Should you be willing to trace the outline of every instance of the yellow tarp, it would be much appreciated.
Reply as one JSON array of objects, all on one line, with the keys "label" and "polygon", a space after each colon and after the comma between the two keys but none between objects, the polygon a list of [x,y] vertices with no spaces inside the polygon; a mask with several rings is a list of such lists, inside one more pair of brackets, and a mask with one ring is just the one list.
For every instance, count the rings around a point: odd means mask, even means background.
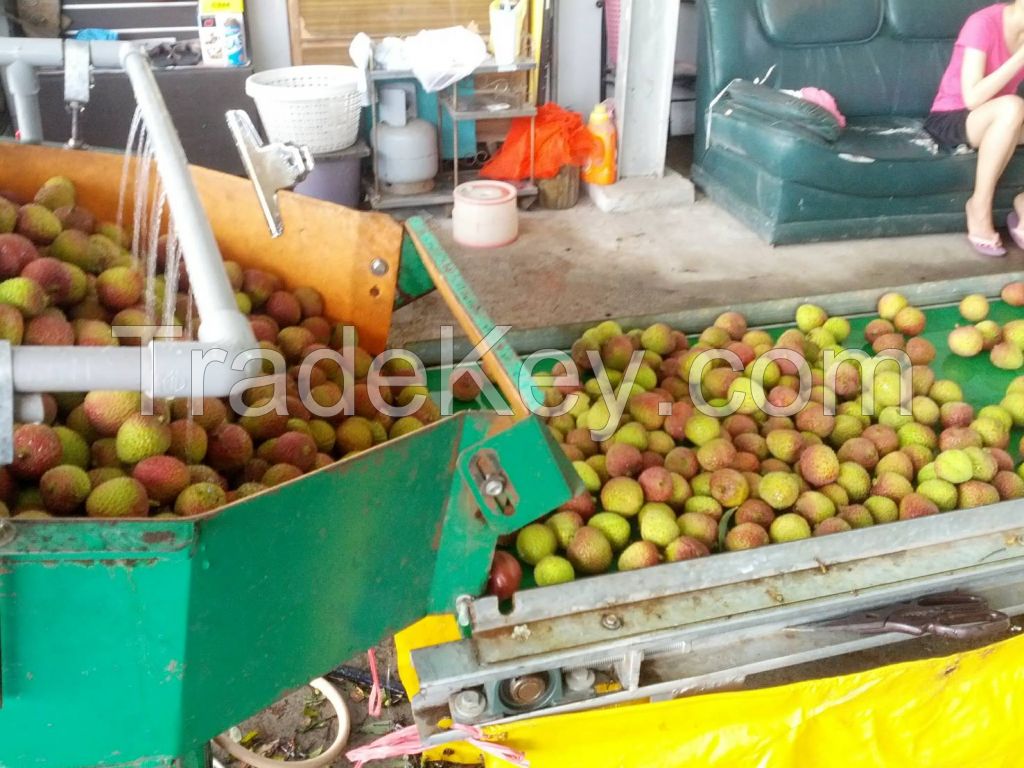
[{"label": "yellow tarp", "polygon": [[[717,693],[653,704],[649,703],[537,719],[486,730],[490,737],[526,754],[532,768],[932,768],[1019,768],[1024,765],[1024,637],[1017,637],[983,648],[943,658],[907,662],[849,675],[760,690]],[[490,768],[502,768],[508,764],[481,754],[468,745],[460,744],[426,753],[429,758],[481,763]],[[405,648],[431,644],[405,640]]]}]

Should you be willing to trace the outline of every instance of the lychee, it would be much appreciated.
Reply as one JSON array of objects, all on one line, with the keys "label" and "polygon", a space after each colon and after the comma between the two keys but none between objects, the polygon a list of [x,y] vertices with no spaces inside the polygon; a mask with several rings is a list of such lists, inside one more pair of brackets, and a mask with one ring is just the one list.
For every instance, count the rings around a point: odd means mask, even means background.
[{"label": "lychee", "polygon": [[678,562],[706,556],[709,554],[709,548],[705,543],[691,537],[685,536],[680,536],[669,543],[665,548],[665,559],[669,562]]},{"label": "lychee", "polygon": [[160,455],[147,458],[139,462],[132,470],[132,476],[143,485],[150,499],[160,504],[170,504],[190,483],[190,473],[186,464],[182,461],[171,456]]},{"label": "lychee", "polygon": [[15,428],[13,435],[13,461],[9,467],[12,474],[22,480],[37,480],[47,471],[59,465],[63,454],[63,448],[59,437],[51,427],[40,424],[24,424]]},{"label": "lychee", "polygon": [[134,464],[148,457],[165,453],[169,449],[171,441],[170,429],[165,422],[158,417],[137,413],[130,416],[117,428],[116,441],[116,449],[118,460],[128,464]]},{"label": "lychee", "polygon": [[833,449],[825,445],[813,445],[806,448],[800,456],[799,467],[801,475],[812,485],[818,487],[835,482],[839,476],[840,462]]},{"label": "lychee", "polygon": [[910,304],[906,297],[901,294],[893,292],[889,292],[880,297],[877,306],[877,310],[880,317],[885,320],[893,320],[899,312]]},{"label": "lychee", "polygon": [[585,574],[595,574],[604,572],[610,567],[613,555],[611,545],[602,532],[595,528],[588,526],[584,526],[577,531],[573,537],[567,550],[567,556],[576,571]]},{"label": "lychee", "polygon": [[804,491],[798,498],[794,506],[794,512],[805,518],[812,526],[836,514],[836,507],[830,498],[817,491]]},{"label": "lychee", "polygon": [[183,516],[195,516],[211,511],[227,503],[227,497],[225,492],[219,485],[203,482],[187,486],[176,498],[174,509],[177,514]]},{"label": "lychee", "polygon": [[772,542],[779,543],[794,541],[811,537],[811,528],[806,518],[794,513],[787,513],[776,518],[771,524],[769,534]]},{"label": "lychee", "polygon": [[899,502],[899,520],[906,520],[936,514],[940,511],[938,507],[932,500],[916,492],[912,492],[905,495]]},{"label": "lychee", "polygon": [[142,517],[147,515],[149,510],[149,500],[143,485],[131,477],[117,477],[101,483],[93,488],[86,500],[86,514],[92,517],[116,518],[127,517]]},{"label": "lychee", "polygon": [[19,276],[24,269],[39,256],[37,249],[31,241],[21,235],[13,233],[2,233],[0,237],[0,279],[4,280]]},{"label": "lychee", "polygon": [[636,515],[644,503],[644,496],[643,489],[639,482],[629,477],[614,477],[607,482],[601,490],[600,496],[603,508],[608,511],[615,512],[627,517]]},{"label": "lychee", "polygon": [[75,342],[75,334],[72,325],[60,315],[51,315],[43,314],[29,320],[25,327],[23,339],[25,344],[44,346],[72,346]]},{"label": "lychee", "polygon": [[759,485],[758,493],[760,498],[776,510],[782,510],[790,508],[796,501],[800,493],[800,484],[797,475],[781,472],[770,472],[764,475]]},{"label": "lychee", "polygon": [[948,337],[948,344],[951,351],[956,355],[963,357],[974,357],[984,349],[984,339],[980,331],[972,326],[962,326],[951,331]]},{"label": "lychee", "polygon": [[1001,294],[1002,300],[1007,304],[1014,307],[1019,307],[1024,306],[1024,282],[1012,282],[1003,287]]},{"label": "lychee", "polygon": [[88,475],[84,469],[79,466],[62,464],[46,471],[39,480],[40,493],[47,510],[54,514],[63,515],[71,514],[77,510],[89,495],[92,487]]},{"label": "lychee", "polygon": [[25,318],[32,318],[39,314],[48,306],[49,302],[47,295],[41,286],[33,280],[23,277],[14,277],[0,283],[0,304],[12,305],[20,311]]},{"label": "lychee", "polygon": [[[225,473],[231,473],[240,470],[253,455],[253,443],[249,433],[241,425],[229,423],[222,423],[208,433],[208,443],[205,461],[218,472]],[[308,457],[311,461],[315,456],[316,450],[311,438],[307,436],[312,452]]]},{"label": "lychee", "polygon": [[724,541],[726,551],[738,551],[751,549],[769,544],[770,540],[768,532],[759,525],[752,523],[742,523],[737,525],[728,532]]},{"label": "lychee", "polygon": [[565,558],[555,555],[548,555],[540,560],[534,568],[534,582],[541,587],[571,582],[575,579],[575,572],[571,563]]},{"label": "lychee", "polygon": [[62,227],[58,218],[47,207],[34,203],[29,203],[19,208],[16,226],[16,231],[37,244],[46,245],[52,242],[62,231]]}]

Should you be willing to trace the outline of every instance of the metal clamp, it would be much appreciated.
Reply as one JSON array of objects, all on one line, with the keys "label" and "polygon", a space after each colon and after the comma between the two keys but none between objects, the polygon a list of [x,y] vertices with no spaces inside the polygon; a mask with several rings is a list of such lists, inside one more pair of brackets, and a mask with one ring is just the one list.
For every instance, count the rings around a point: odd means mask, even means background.
[{"label": "metal clamp", "polygon": [[280,189],[292,187],[304,179],[314,168],[314,159],[307,147],[283,143],[264,144],[248,114],[241,110],[230,110],[225,113],[226,121],[235,143],[247,174],[252,182],[272,236],[276,238],[283,233],[283,223],[277,201],[277,193]]},{"label": "metal clamp", "polygon": [[67,40],[64,44],[64,100],[71,117],[71,131],[67,146],[71,148],[79,148],[83,145],[79,135],[79,117],[90,98],[91,82],[91,55],[89,42],[79,40]]}]

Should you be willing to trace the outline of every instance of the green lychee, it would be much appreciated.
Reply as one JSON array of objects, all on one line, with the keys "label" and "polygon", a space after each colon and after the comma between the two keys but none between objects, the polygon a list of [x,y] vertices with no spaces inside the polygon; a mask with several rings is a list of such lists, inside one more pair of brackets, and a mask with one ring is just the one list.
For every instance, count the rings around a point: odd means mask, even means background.
[{"label": "green lychee", "polygon": [[587,525],[596,528],[604,534],[614,550],[619,551],[625,548],[628,544],[632,533],[629,521],[617,513],[609,512],[598,512],[587,521]]},{"label": "green lychee", "polygon": [[864,501],[864,505],[870,512],[876,524],[892,522],[898,519],[899,515],[897,502],[887,497],[881,496],[870,496]]},{"label": "green lychee", "polygon": [[49,300],[43,288],[32,279],[23,277],[14,277],[0,283],[0,304],[8,304],[19,310],[25,318],[31,318],[37,316],[47,307]]},{"label": "green lychee", "polygon": [[550,586],[570,582],[575,579],[575,573],[572,564],[565,558],[555,555],[549,555],[542,558],[536,565],[534,569],[534,579],[537,586]]},{"label": "green lychee", "polygon": [[768,472],[762,479],[759,485],[758,493],[761,499],[767,503],[775,510],[782,510],[790,508],[796,501],[800,493],[800,485],[798,477],[793,474],[781,472]]},{"label": "green lychee", "polygon": [[168,450],[169,454],[181,460],[188,465],[200,463],[205,457],[208,446],[208,436],[206,430],[199,424],[188,419],[178,419],[170,423],[171,444]]},{"label": "green lychee", "polygon": [[60,221],[50,209],[35,203],[29,203],[19,208],[16,226],[16,231],[38,245],[46,245],[50,243],[63,231]]},{"label": "green lychee", "polygon": [[143,517],[149,513],[149,500],[141,483],[131,477],[116,477],[94,487],[86,500],[86,512],[89,517]]},{"label": "green lychee", "polygon": [[941,511],[950,511],[956,508],[958,501],[958,492],[955,485],[945,480],[936,478],[921,481],[916,489],[918,493],[934,502]]},{"label": "green lychee", "polygon": [[796,324],[800,331],[807,333],[813,329],[823,326],[828,318],[827,312],[819,306],[811,304],[802,304],[797,308],[795,318]]},{"label": "green lychee", "polygon": [[549,527],[540,523],[533,523],[520,530],[516,538],[516,548],[520,559],[531,565],[537,565],[543,558],[555,553],[558,543],[555,532]]},{"label": "green lychee", "polygon": [[970,458],[963,450],[951,449],[941,452],[935,459],[935,471],[938,478],[954,484],[960,484],[973,478],[973,466]]},{"label": "green lychee", "polygon": [[811,537],[811,528],[807,520],[799,514],[793,513],[786,513],[776,518],[771,524],[769,534],[772,542],[779,543],[794,541]]},{"label": "green lychee", "polygon": [[584,523],[582,516],[578,512],[572,511],[559,511],[550,516],[544,523],[550,527],[555,534],[558,546],[565,550],[575,533]]},{"label": "green lychee", "polygon": [[962,326],[951,331],[948,337],[948,345],[951,352],[959,357],[973,357],[977,355],[983,350],[985,341],[980,331],[973,326]]},{"label": "green lychee", "polygon": [[658,547],[665,547],[670,542],[679,536],[680,531],[673,511],[666,504],[647,504],[641,511],[638,517],[640,534],[642,539],[653,543]]},{"label": "green lychee", "polygon": [[962,299],[959,305],[959,310],[963,318],[968,321],[974,323],[980,322],[988,316],[989,310],[989,303],[985,296],[980,294],[970,294]]},{"label": "green lychee", "polygon": [[639,482],[631,478],[625,477],[616,477],[609,480],[601,490],[600,496],[602,505],[605,510],[629,517],[637,515],[644,503],[643,489]]},{"label": "green lychee", "polygon": [[117,430],[116,441],[117,458],[126,464],[134,464],[148,457],[163,454],[169,449],[171,442],[170,429],[162,419],[156,416],[150,416],[139,413],[130,415]]}]

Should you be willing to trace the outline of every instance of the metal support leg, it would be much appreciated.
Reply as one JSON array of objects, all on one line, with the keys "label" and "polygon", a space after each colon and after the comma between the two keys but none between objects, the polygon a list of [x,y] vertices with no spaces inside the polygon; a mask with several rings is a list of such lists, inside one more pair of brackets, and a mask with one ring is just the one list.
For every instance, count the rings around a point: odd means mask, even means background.
[{"label": "metal support leg", "polygon": [[38,98],[39,85],[35,69],[31,64],[17,59],[6,68],[7,85],[13,100],[13,104],[20,140],[25,143],[37,144],[43,141],[42,121]]}]

